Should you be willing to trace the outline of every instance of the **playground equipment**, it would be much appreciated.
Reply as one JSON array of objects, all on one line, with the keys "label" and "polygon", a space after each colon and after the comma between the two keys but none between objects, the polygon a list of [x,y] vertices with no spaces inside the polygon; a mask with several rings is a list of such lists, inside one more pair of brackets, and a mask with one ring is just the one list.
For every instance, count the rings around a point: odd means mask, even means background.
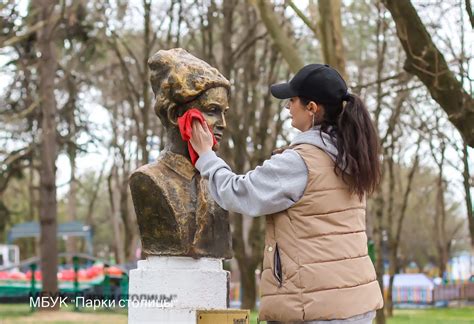
[{"label": "playground equipment", "polygon": [[0,244],[0,268],[5,267],[9,267],[13,265],[18,264],[20,259],[18,246],[14,245],[12,245]]},{"label": "playground equipment", "polygon": [[[72,296],[85,296],[89,295],[98,296],[104,296],[104,298],[115,298],[119,296],[126,299],[128,294],[128,270],[118,265],[113,265],[108,262],[98,258],[85,254],[60,253],[58,257],[65,257],[72,258],[73,262],[72,268],[62,268],[58,273],[58,287],[61,294]],[[0,302],[27,302],[30,296],[34,296],[42,290],[42,274],[37,265],[40,260],[37,256],[9,266],[0,268]],[[80,259],[89,261],[90,266],[81,268],[80,263]],[[14,269],[29,269],[28,271],[22,272]]]},{"label": "playground equipment", "polygon": [[[128,299],[128,270],[122,266],[114,265],[109,262],[93,256],[92,231],[89,225],[76,221],[58,224],[57,237],[64,239],[71,237],[80,237],[84,239],[86,253],[59,253],[58,258],[65,258],[72,260],[72,264],[60,264],[57,275],[58,279],[58,289],[60,294],[72,297],[81,296],[102,296],[106,298],[115,298]],[[19,248],[12,244],[16,239],[32,237],[40,238],[40,228],[38,222],[28,222],[14,225],[7,234],[7,245],[0,245],[0,303],[17,302],[28,302],[30,297],[36,296],[42,289],[42,272],[39,266],[41,260],[37,257],[33,257],[20,262]]]}]

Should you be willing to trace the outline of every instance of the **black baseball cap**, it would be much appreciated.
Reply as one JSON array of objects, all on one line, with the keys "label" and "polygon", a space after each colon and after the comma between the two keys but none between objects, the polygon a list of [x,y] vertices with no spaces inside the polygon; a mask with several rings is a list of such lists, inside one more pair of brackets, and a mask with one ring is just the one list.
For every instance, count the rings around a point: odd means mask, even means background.
[{"label": "black baseball cap", "polygon": [[270,89],[273,96],[279,99],[286,99],[297,96],[300,96],[322,104],[339,104],[344,100],[348,100],[348,89],[344,80],[337,70],[326,64],[309,64],[300,69],[291,80],[287,83],[276,84],[272,85]]}]

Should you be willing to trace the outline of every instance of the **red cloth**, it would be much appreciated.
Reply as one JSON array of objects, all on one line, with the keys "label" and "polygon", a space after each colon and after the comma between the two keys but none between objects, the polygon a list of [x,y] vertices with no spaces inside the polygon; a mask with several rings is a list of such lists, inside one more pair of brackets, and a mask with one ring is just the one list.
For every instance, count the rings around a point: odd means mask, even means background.
[{"label": "red cloth", "polygon": [[[195,119],[199,120],[202,124],[205,120],[201,112],[197,108],[192,108],[187,111],[180,117],[178,117],[178,124],[182,139],[188,143],[188,149],[192,164],[194,166],[199,156],[191,145],[190,140],[192,133],[192,121]],[[213,134],[213,146],[216,145],[217,141]],[[212,132],[206,122],[208,129]]]}]

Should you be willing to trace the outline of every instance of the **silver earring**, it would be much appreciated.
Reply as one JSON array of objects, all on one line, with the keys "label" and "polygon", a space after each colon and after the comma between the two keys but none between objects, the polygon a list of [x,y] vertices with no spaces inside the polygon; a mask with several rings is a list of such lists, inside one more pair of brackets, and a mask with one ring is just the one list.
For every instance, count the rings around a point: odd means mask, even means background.
[{"label": "silver earring", "polygon": [[315,120],[315,115],[313,112],[312,117],[312,127],[313,127],[315,123],[314,118]]}]

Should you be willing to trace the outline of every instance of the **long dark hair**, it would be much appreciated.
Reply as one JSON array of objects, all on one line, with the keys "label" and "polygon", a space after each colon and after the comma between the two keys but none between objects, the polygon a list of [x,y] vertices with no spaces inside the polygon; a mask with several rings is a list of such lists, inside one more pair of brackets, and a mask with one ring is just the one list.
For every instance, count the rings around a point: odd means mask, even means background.
[{"label": "long dark hair", "polygon": [[[357,95],[349,94],[346,101],[335,105],[321,104],[324,108],[324,120],[319,124],[322,131],[328,134],[335,139],[336,145],[338,152],[334,170],[336,174],[342,174],[343,181],[349,185],[349,191],[353,194],[357,194],[361,201],[365,193],[371,194],[377,189],[381,176],[379,156],[379,142],[376,130],[369,113],[363,101]],[[310,99],[300,97],[301,102],[305,105],[309,104]]]}]

